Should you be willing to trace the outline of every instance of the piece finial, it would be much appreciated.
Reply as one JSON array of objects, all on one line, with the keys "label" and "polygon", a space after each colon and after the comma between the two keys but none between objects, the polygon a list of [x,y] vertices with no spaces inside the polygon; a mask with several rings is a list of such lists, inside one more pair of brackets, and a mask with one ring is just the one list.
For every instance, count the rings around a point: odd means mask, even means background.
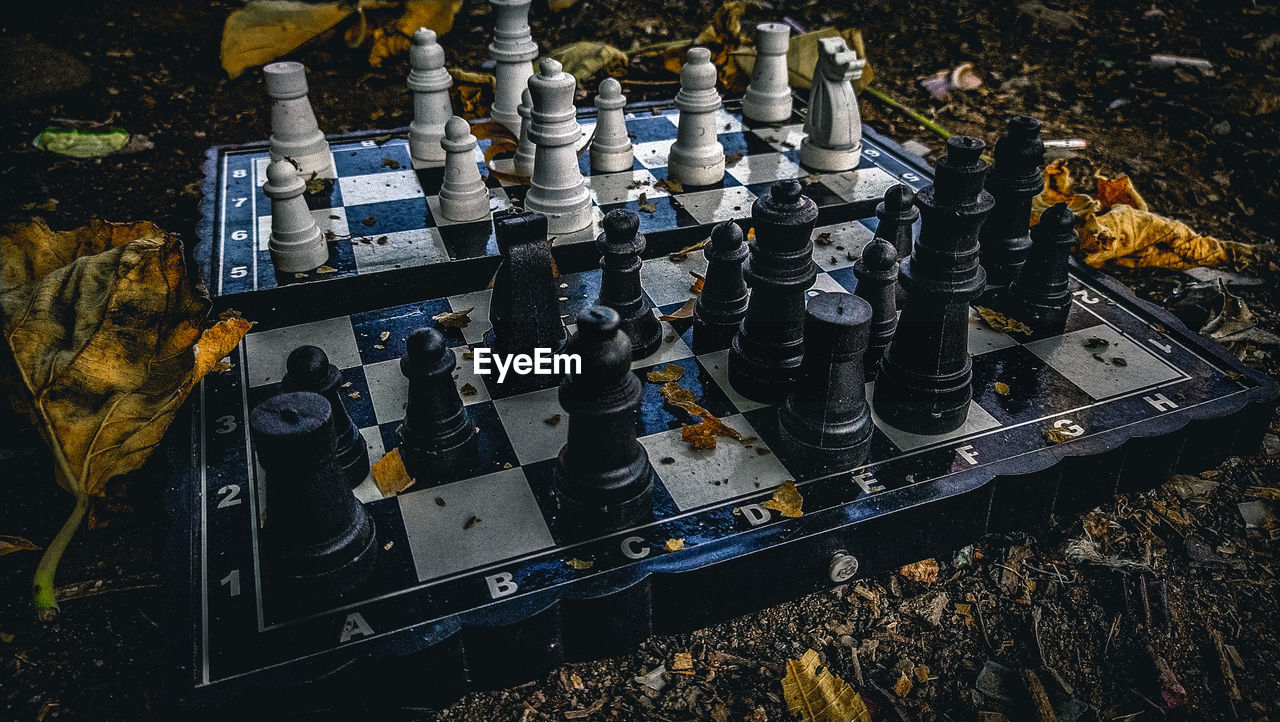
[{"label": "piece finial", "polygon": [[470,134],[470,125],[466,120],[458,116],[454,116],[446,123],[445,130],[446,136],[449,140],[456,141],[463,141]]}]

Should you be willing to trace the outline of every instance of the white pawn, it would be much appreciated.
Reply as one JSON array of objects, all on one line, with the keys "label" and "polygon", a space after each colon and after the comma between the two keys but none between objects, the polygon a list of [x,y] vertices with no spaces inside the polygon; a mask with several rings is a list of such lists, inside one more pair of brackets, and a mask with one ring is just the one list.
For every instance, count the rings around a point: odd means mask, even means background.
[{"label": "white pawn", "polygon": [[564,234],[580,230],[589,226],[592,220],[592,201],[579,167],[575,146],[582,134],[573,104],[576,87],[575,77],[562,71],[561,62],[545,57],[540,63],[540,71],[529,79],[529,89],[533,103],[529,135],[535,146],[534,168],[524,206],[528,210],[547,216],[548,234]]},{"label": "white pawn", "polygon": [[774,123],[786,121],[791,116],[793,100],[788,80],[788,71],[786,57],[789,45],[790,27],[780,23],[761,23],[756,30],[756,57],[751,80],[742,101],[742,112],[745,117],[759,122]]},{"label": "white pawn", "polygon": [[272,100],[270,155],[272,160],[291,159],[297,167],[296,172],[305,177],[336,178],[336,171],[329,145],[320,129],[308,97],[308,88],[305,66],[296,62],[277,62],[266,65],[263,69],[266,88]]},{"label": "white pawn", "polygon": [[517,109],[521,120],[518,142],[513,161],[515,172],[526,177],[532,176],[534,167],[535,147],[529,135],[529,129],[531,124],[532,104],[532,98],[527,87],[523,90],[521,102]]},{"label": "white pawn", "polygon": [[489,194],[481,176],[475,159],[476,137],[470,133],[470,126],[464,118],[454,116],[445,124],[445,136],[440,143],[446,154],[444,176],[439,194],[441,214],[447,219],[454,221],[474,221],[487,217],[490,211]]},{"label": "white pawn", "polygon": [[850,171],[858,166],[861,158],[862,126],[857,98],[851,81],[860,77],[867,61],[857,57],[856,52],[849,49],[841,36],[819,39],[819,55],[814,72],[812,87],[804,129],[806,136],[802,141],[800,159],[802,165],[810,169],[829,172]]},{"label": "white pawn", "polygon": [[407,84],[413,95],[414,118],[409,127],[409,148],[415,167],[437,166],[446,159],[441,143],[446,123],[453,115],[449,91],[452,84],[452,77],[445,68],[444,51],[438,43],[436,32],[427,28],[419,28],[414,34],[409,55],[411,67]]},{"label": "white pawn", "polygon": [[495,16],[495,37],[489,48],[491,56],[495,62],[495,91],[491,111],[491,118],[501,123],[514,132],[518,131],[521,121],[517,108],[522,93],[533,70],[531,64],[538,54],[538,46],[532,39],[528,16],[531,0],[490,0]]},{"label": "white pawn", "polygon": [[717,112],[722,106],[720,95],[715,89],[717,72],[707,48],[695,47],[688,50],[686,62],[681,71],[681,88],[674,100],[680,112],[677,137],[668,154],[668,175],[689,185],[702,186],[716,184],[723,180],[725,168],[725,156],[723,146],[717,139]]},{"label": "white pawn", "polygon": [[601,84],[595,99],[595,104],[598,111],[597,120],[590,149],[590,165],[593,171],[604,173],[628,171],[633,168],[633,148],[627,133],[623,111],[627,99],[621,94],[621,84],[614,78],[606,78]]},{"label": "white pawn", "polygon": [[282,272],[302,272],[316,269],[327,261],[329,253],[327,245],[303,195],[305,184],[294,165],[289,160],[274,160],[268,165],[266,173],[267,179],[263,187],[264,192],[271,200],[271,230],[269,249],[275,269]]}]

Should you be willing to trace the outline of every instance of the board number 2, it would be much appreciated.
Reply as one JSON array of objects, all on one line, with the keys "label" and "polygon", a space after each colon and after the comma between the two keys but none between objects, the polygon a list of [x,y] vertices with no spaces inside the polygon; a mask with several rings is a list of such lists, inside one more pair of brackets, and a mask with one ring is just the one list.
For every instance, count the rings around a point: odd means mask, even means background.
[{"label": "board number 2", "polygon": [[1089,304],[1097,304],[1101,299],[1090,295],[1087,290],[1082,289],[1072,293],[1084,303]]},{"label": "board number 2", "polygon": [[222,486],[218,491],[217,494],[222,497],[217,504],[217,509],[226,508],[240,504],[242,500],[239,498],[242,487],[236,484],[230,484]]}]

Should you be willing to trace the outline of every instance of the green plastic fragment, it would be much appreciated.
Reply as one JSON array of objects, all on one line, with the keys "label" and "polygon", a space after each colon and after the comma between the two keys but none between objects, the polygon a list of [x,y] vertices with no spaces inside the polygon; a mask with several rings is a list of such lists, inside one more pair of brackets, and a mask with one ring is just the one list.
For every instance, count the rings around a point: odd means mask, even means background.
[{"label": "green plastic fragment", "polygon": [[121,129],[102,131],[89,131],[48,127],[41,132],[33,141],[33,145],[43,150],[61,155],[80,158],[102,157],[118,152],[126,146],[130,139],[130,132]]}]

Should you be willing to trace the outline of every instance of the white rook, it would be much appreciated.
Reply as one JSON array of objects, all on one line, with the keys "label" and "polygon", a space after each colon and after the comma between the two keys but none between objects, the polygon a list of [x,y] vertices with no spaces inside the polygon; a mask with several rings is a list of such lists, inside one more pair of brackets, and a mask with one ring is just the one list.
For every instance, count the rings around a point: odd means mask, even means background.
[{"label": "white rook", "polygon": [[708,49],[695,46],[688,51],[686,61],[681,71],[681,88],[674,99],[680,113],[676,142],[671,146],[668,157],[668,175],[689,185],[700,186],[716,184],[723,179],[725,167],[724,149],[717,139],[717,112],[721,107],[721,97],[715,89],[717,72]]},{"label": "white rook", "polygon": [[845,41],[838,36],[819,39],[819,55],[813,75],[812,89],[804,129],[806,136],[802,142],[800,158],[802,165],[813,170],[836,172],[852,170],[858,166],[861,156],[862,127],[857,99],[851,81],[860,77],[866,62],[846,46]]},{"label": "white rook", "polygon": [[328,260],[328,247],[303,195],[305,183],[289,160],[273,160],[266,170],[267,180],[263,187],[264,192],[271,200],[271,234],[269,242],[269,249],[275,270],[285,272],[303,272],[316,269]]},{"label": "white rook", "polygon": [[414,118],[409,127],[409,146],[411,156],[417,166],[438,165],[445,160],[445,152],[440,144],[445,132],[445,125],[453,115],[449,91],[453,81],[445,66],[444,51],[438,43],[436,32],[427,28],[420,28],[415,32],[409,54],[411,69],[406,83],[413,95]]},{"label": "white rook", "polygon": [[742,102],[742,112],[745,117],[759,122],[776,123],[785,121],[791,117],[793,100],[790,87],[786,56],[789,45],[790,27],[780,23],[761,23],[756,30],[756,56],[751,79]]},{"label": "white rook", "polygon": [[266,89],[272,100],[270,154],[272,160],[291,159],[297,167],[297,172],[305,177],[337,178],[328,142],[319,127],[309,100],[305,66],[296,62],[277,62],[266,65],[263,69]]},{"label": "white rook", "polygon": [[447,219],[455,221],[471,221],[487,218],[490,210],[488,190],[483,181],[478,168],[475,155],[478,140],[470,132],[470,126],[464,118],[454,116],[445,126],[445,136],[440,143],[446,153],[444,176],[439,194],[441,214]]},{"label": "white rook", "polygon": [[615,78],[607,78],[600,83],[599,93],[594,100],[598,112],[596,125],[590,149],[590,164],[593,171],[604,173],[628,171],[633,167],[633,148],[629,139],[625,123],[623,109],[627,100],[621,93],[620,83]]},{"label": "white rook", "polygon": [[581,128],[577,122],[573,103],[576,86],[575,77],[563,72],[561,62],[546,57],[540,64],[540,72],[530,78],[528,85],[532,101],[532,109],[529,136],[535,147],[534,169],[524,206],[528,210],[541,213],[547,217],[549,234],[562,234],[579,230],[590,225],[592,216],[591,198],[579,167],[575,144],[581,137]]},{"label": "white rook", "polygon": [[490,0],[495,16],[495,39],[489,46],[491,56],[495,62],[495,92],[490,118],[503,124],[514,133],[519,131],[520,119],[517,109],[523,91],[529,78],[533,73],[532,62],[538,55],[538,48],[532,39],[528,16],[531,0]]}]

